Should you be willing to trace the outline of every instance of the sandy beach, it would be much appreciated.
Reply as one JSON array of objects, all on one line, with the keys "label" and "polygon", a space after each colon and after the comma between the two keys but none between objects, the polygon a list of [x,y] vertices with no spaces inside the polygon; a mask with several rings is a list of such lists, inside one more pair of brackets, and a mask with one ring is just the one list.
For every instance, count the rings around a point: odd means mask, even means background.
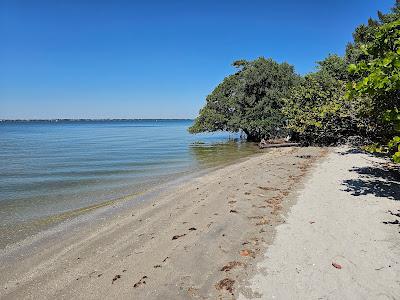
[{"label": "sandy beach", "polygon": [[[302,189],[299,193],[296,203],[291,209],[285,223],[277,227],[276,238],[265,254],[262,262],[258,264],[258,272],[250,281],[248,288],[263,299],[400,299],[400,177],[399,168],[385,160],[345,148],[339,148],[331,151],[324,161],[316,167]],[[249,299],[244,294],[238,299]]]},{"label": "sandy beach", "polygon": [[310,147],[275,149],[208,173],[171,188],[150,199],[90,226],[78,227],[70,232],[54,236],[24,251],[13,249],[1,252],[0,283],[0,299],[255,299],[339,299],[397,299],[400,294],[400,277],[398,225],[384,222],[394,222],[399,206],[398,183],[386,193],[373,190],[374,182],[367,188],[356,189],[360,174],[354,169],[385,163],[380,160],[372,161],[367,155],[343,150]]}]

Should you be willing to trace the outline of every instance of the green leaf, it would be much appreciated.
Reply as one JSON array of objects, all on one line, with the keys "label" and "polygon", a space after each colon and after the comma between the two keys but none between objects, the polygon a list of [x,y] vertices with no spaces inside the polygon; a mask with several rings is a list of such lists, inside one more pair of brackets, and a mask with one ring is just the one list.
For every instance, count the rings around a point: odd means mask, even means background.
[{"label": "green leaf", "polygon": [[392,157],[393,161],[396,163],[400,163],[400,151],[399,151],[395,153],[394,154]]}]

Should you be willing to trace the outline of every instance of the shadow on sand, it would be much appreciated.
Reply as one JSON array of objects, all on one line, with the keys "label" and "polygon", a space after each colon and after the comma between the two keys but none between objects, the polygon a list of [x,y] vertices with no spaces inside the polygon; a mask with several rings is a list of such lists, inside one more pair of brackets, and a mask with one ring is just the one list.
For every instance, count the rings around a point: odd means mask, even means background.
[{"label": "shadow on sand", "polygon": [[[365,167],[356,167],[350,170],[351,172],[355,172],[359,175],[357,179],[352,179],[344,180],[342,184],[346,187],[345,191],[349,192],[353,195],[358,196],[363,195],[372,194],[378,197],[385,197],[393,200],[400,201],[400,167],[389,163],[379,163],[375,162],[373,166]],[[343,153],[343,155],[355,153],[358,153],[357,150],[351,150],[346,153]]]}]

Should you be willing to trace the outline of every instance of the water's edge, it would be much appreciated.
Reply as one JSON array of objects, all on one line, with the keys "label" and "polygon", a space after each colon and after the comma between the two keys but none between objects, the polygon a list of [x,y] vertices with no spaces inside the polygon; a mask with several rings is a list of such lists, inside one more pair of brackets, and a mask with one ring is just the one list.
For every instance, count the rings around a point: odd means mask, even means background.
[{"label": "water's edge", "polygon": [[163,183],[152,187],[140,193],[130,195],[93,205],[63,214],[49,218],[49,220],[46,227],[39,231],[22,239],[9,244],[0,249],[0,257],[3,262],[10,262],[22,256],[27,256],[32,251],[47,243],[55,241],[59,238],[63,238],[67,235],[86,227],[99,226],[101,223],[116,217],[120,214],[139,205],[146,205],[151,201],[156,199],[161,193],[167,193],[180,185],[187,183],[195,179],[227,166],[245,161],[256,156],[262,155],[269,151],[264,151],[261,153],[254,153],[220,165],[204,169],[200,169],[175,178],[171,178]]}]

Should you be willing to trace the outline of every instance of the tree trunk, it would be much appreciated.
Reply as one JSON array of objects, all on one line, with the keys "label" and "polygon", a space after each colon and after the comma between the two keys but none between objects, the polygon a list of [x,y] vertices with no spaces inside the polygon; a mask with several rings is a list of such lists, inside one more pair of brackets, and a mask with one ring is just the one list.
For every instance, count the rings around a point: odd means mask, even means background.
[{"label": "tree trunk", "polygon": [[250,134],[248,130],[244,129],[242,129],[243,131],[246,135],[246,140],[250,142],[259,142],[260,140],[259,138],[255,136]]}]

